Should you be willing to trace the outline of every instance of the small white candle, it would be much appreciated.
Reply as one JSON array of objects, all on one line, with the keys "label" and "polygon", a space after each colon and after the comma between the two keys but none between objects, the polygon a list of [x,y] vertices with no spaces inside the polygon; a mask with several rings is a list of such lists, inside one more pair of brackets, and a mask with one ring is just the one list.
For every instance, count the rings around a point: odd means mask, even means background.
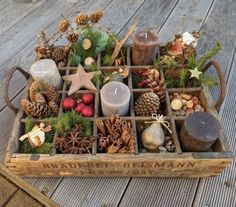
[{"label": "small white candle", "polygon": [[112,114],[118,114],[121,116],[126,116],[129,110],[130,96],[130,89],[124,84],[120,82],[114,81],[108,83],[103,86],[100,93],[101,99],[102,111],[104,116],[109,116]]},{"label": "small white candle", "polygon": [[53,60],[49,59],[43,59],[38,61],[37,61],[31,66],[30,71],[31,74],[34,80],[38,81],[40,85],[40,89],[42,90],[46,90],[46,89],[50,84],[58,89],[61,89],[62,85],[62,79],[55,62]]}]

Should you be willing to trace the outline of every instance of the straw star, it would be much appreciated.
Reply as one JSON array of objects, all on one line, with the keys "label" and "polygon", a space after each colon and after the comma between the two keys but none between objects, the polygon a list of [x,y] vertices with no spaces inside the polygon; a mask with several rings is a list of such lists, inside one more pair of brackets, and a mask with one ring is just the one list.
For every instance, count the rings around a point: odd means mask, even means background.
[{"label": "straw star", "polygon": [[68,76],[63,76],[63,80],[72,82],[70,88],[68,92],[68,95],[71,95],[76,92],[81,88],[85,88],[89,90],[97,91],[96,87],[94,85],[91,80],[94,76],[96,72],[92,72],[86,73],[84,69],[80,64],[75,74],[67,75]]},{"label": "straw star", "polygon": [[191,74],[190,78],[194,78],[194,77],[198,79],[200,78],[201,73],[202,74],[201,70],[200,72],[196,66],[193,70],[188,70],[192,73]]}]

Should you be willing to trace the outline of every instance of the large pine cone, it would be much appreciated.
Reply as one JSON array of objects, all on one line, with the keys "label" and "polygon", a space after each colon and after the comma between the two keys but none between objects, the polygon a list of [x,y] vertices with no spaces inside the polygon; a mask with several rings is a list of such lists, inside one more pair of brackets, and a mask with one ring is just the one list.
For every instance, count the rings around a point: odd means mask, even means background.
[{"label": "large pine cone", "polygon": [[29,89],[29,93],[30,101],[34,102],[35,100],[35,94],[39,92],[40,92],[39,83],[37,81],[33,81]]},{"label": "large pine cone", "polygon": [[25,113],[29,116],[31,116],[35,118],[45,118],[50,116],[50,110],[48,105],[46,104],[39,103],[35,102],[30,102],[30,101],[26,99],[22,99],[21,102],[22,107]]},{"label": "large pine cone", "polygon": [[152,92],[148,92],[143,94],[136,100],[134,108],[136,116],[152,116],[153,113],[157,113],[160,107],[160,100],[157,94],[156,94]]},{"label": "large pine cone", "polygon": [[43,95],[41,94],[43,93],[37,92],[36,92],[34,96],[34,101],[38,103],[44,104],[48,104],[47,103]]},{"label": "large pine cone", "polygon": [[53,86],[51,85],[47,87],[46,96],[48,101],[53,101],[57,103],[59,102],[59,94],[58,90]]},{"label": "large pine cone", "polygon": [[152,91],[157,94],[160,100],[161,104],[165,102],[166,85],[164,79],[160,79],[160,75],[158,71],[155,69],[150,69],[148,72],[148,82],[149,82],[148,86],[153,89],[152,90]]}]

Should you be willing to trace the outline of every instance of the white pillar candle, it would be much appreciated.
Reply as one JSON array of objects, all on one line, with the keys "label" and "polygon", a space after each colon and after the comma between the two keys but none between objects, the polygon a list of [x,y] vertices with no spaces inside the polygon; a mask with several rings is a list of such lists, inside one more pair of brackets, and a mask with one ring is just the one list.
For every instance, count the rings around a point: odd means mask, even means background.
[{"label": "white pillar candle", "polygon": [[43,59],[38,61],[37,61],[31,66],[30,71],[31,74],[34,80],[38,81],[40,85],[40,89],[42,90],[46,90],[46,88],[50,85],[52,85],[58,89],[61,89],[62,85],[62,79],[55,62],[53,60],[49,59]]},{"label": "white pillar candle", "polygon": [[121,116],[126,116],[129,110],[130,96],[130,89],[124,84],[120,82],[114,81],[108,83],[103,86],[100,92],[101,99],[102,111],[104,116],[109,116],[112,114],[118,114]]}]

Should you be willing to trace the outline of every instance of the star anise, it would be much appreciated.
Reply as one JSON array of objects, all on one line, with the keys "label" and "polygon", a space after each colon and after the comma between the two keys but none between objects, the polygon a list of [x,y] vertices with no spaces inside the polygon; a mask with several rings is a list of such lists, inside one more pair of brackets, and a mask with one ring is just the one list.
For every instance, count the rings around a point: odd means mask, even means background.
[{"label": "star anise", "polygon": [[80,133],[76,132],[72,131],[74,132],[70,132],[67,137],[69,141],[68,140],[68,145],[72,145],[72,147],[76,147],[75,146],[80,144],[79,140],[82,138],[78,138],[78,134]]},{"label": "star anise", "polygon": [[76,124],[72,131],[73,132],[78,132],[79,137],[80,136],[83,135],[84,127],[80,124]]},{"label": "star anise", "polygon": [[61,135],[59,136],[57,136],[55,140],[55,144],[57,149],[62,152],[64,152],[64,151],[68,146],[65,136]]},{"label": "star anise", "polygon": [[81,148],[74,146],[75,147],[70,147],[68,151],[68,153],[73,154],[82,154],[86,152],[86,149],[82,148]]}]

